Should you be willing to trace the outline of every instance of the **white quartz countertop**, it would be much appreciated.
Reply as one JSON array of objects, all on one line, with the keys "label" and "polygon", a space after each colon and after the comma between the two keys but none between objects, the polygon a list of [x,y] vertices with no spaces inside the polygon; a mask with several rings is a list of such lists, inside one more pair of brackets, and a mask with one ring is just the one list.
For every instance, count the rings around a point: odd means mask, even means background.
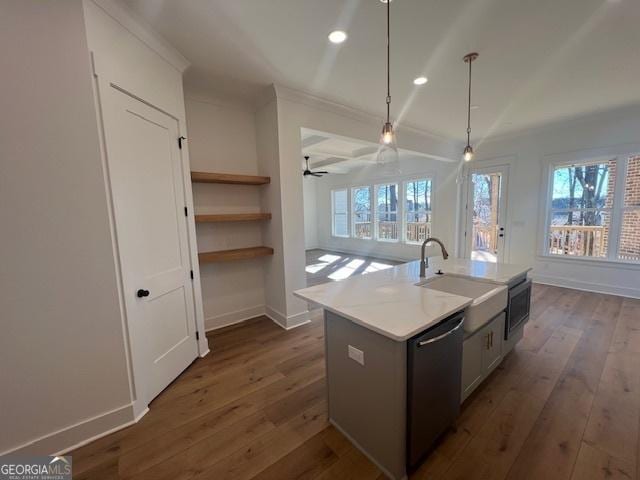
[{"label": "white quartz countertop", "polygon": [[[414,261],[384,270],[350,278],[341,281],[322,284],[296,291],[295,295],[396,341],[404,341],[434,325],[471,304],[472,299],[431,289],[423,288],[416,284],[426,279],[419,278],[419,261]],[[449,259],[445,261],[439,258],[431,258],[427,278],[435,276],[435,272],[440,269],[446,274],[471,278],[498,284],[506,284],[529,271],[530,267],[507,264],[498,264],[462,259]]]}]

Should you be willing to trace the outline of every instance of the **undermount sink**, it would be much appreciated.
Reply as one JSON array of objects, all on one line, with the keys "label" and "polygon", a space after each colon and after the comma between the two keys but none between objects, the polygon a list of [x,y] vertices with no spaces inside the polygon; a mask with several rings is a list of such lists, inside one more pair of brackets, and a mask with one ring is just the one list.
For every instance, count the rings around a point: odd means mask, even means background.
[{"label": "undermount sink", "polygon": [[469,333],[477,330],[506,308],[508,297],[508,290],[506,286],[489,283],[455,276],[446,275],[439,277],[435,277],[426,281],[421,287],[462,296],[472,298],[473,302],[467,308],[464,323],[464,330]]}]

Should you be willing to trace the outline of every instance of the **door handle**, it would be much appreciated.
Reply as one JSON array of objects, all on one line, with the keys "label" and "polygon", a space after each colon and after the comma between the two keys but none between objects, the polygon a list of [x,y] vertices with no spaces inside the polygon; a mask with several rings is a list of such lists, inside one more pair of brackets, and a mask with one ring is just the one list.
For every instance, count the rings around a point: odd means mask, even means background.
[{"label": "door handle", "polygon": [[150,294],[150,290],[140,289],[138,290],[137,290],[136,294],[138,298],[148,297]]},{"label": "door handle", "polygon": [[431,343],[433,343],[443,339],[454,333],[456,331],[463,325],[464,321],[464,316],[460,321],[455,327],[448,331],[440,335],[430,339],[422,341],[418,343],[418,347],[421,347]]}]

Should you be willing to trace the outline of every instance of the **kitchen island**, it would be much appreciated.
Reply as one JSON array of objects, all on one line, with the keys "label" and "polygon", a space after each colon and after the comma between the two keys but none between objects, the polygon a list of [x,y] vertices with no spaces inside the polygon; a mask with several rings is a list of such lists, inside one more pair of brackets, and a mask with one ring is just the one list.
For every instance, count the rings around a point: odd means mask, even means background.
[{"label": "kitchen island", "polygon": [[[325,309],[325,331],[329,416],[330,422],[346,436],[391,478],[401,479],[427,455],[435,440],[455,420],[460,404],[500,362],[521,336],[528,314],[528,303],[521,301],[530,294],[530,286],[526,279],[528,267],[505,264],[493,264],[462,259],[433,259],[424,279],[419,277],[419,262],[411,262],[382,271],[299,290],[294,294]],[[517,304],[520,321],[510,329],[508,320],[513,291],[521,294]]]}]

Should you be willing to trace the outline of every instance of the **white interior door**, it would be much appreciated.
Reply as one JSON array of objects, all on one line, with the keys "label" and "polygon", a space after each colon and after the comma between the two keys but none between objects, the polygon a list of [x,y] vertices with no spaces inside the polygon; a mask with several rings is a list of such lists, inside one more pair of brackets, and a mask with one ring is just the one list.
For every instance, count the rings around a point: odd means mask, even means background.
[{"label": "white interior door", "polygon": [[192,290],[181,156],[177,145],[178,123],[176,119],[114,88],[110,88],[105,104],[105,130],[107,154],[124,291],[133,355],[142,366],[135,378],[136,395],[148,402],[158,394],[197,357],[197,347],[193,296]]},{"label": "white interior door", "polygon": [[468,168],[466,175],[466,182],[467,186],[465,207],[466,217],[464,232],[465,257],[477,260],[491,262],[505,262],[505,239],[507,234],[506,221],[506,204],[508,180],[508,165],[494,167],[478,168]]}]

